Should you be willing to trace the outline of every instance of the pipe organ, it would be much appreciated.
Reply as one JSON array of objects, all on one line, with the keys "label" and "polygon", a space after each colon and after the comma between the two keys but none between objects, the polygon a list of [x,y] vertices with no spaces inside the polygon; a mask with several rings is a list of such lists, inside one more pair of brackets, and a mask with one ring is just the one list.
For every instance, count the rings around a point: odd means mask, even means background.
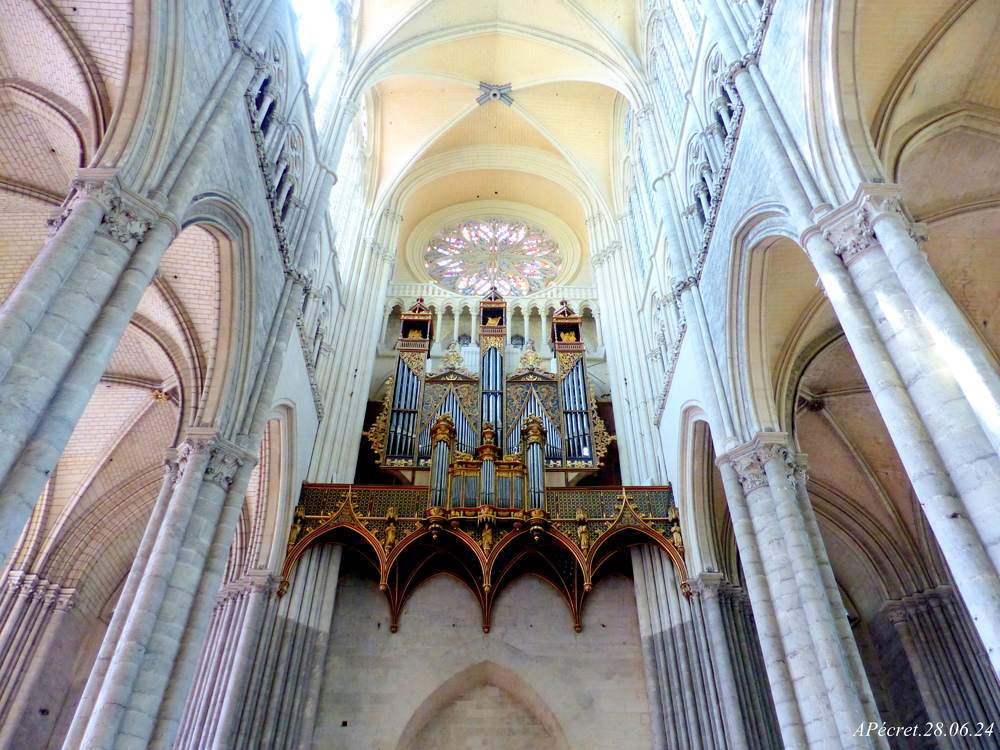
[{"label": "pipe organ", "polygon": [[507,333],[507,304],[494,289],[480,300],[478,321],[479,373],[465,369],[459,347],[452,342],[439,370],[428,372],[428,357],[434,333],[432,315],[421,299],[401,316],[395,373],[387,389],[382,411],[366,435],[372,441],[381,465],[392,472],[430,471],[429,483],[435,505],[455,507],[489,506],[524,509],[540,507],[546,486],[566,486],[565,474],[597,471],[611,439],[597,412],[587,373],[586,352],[582,337],[582,319],[564,301],[554,315],[551,333],[556,362],[554,373],[545,368],[531,341],[527,342],[516,369],[506,367]]},{"label": "pipe organ", "polygon": [[597,413],[588,375],[580,318],[564,301],[554,315],[551,333],[557,366],[548,371],[530,341],[513,371],[506,369],[506,302],[493,290],[479,302],[479,373],[463,367],[463,355],[453,342],[438,371],[427,366],[433,336],[432,315],[420,300],[402,316],[395,373],[387,388],[383,409],[366,436],[373,442],[382,467],[419,479],[408,486],[305,485],[292,523],[279,594],[290,585],[290,572],[303,552],[314,544],[344,544],[344,566],[375,579],[389,601],[392,632],[396,632],[405,603],[414,590],[437,574],[447,573],[468,585],[482,608],[482,628],[488,633],[494,602],[507,585],[525,574],[536,575],[551,583],[568,603],[577,632],[582,628],[581,612],[586,596],[603,576],[632,571],[629,547],[648,543],[662,547],[678,570],[678,580],[687,580],[679,518],[670,487],[609,487],[580,489],[567,486],[566,474],[597,471],[611,439]]}]

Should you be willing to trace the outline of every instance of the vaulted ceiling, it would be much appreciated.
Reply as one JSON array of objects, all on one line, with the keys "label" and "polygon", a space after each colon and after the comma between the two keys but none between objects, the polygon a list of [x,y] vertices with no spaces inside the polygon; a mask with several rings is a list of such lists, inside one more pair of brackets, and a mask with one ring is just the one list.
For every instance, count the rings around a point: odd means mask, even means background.
[{"label": "vaulted ceiling", "polygon": [[[562,222],[571,232],[581,261],[590,258],[585,220],[594,212],[614,216],[612,133],[622,120],[625,99],[635,98],[640,24],[633,3],[611,4],[591,0],[541,4],[522,0],[467,3],[463,0],[385,1],[364,3],[356,26],[354,87],[369,92],[369,101],[375,104],[374,141],[377,152],[376,205],[390,205],[404,216],[397,247],[400,254],[421,245],[450,218],[503,214],[542,225]],[[510,85],[510,101],[477,99],[484,96],[480,84]],[[419,263],[397,264],[397,280],[422,281]]]}]

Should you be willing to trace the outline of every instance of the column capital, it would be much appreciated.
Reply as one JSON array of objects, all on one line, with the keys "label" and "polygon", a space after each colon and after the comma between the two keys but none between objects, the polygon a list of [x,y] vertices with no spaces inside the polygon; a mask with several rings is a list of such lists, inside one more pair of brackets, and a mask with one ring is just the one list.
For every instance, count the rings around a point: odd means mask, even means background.
[{"label": "column capital", "polygon": [[245,464],[256,465],[258,458],[249,451],[238,445],[217,437],[212,447],[211,456],[205,472],[206,480],[213,483],[227,491],[232,483],[237,470]]},{"label": "column capital", "polygon": [[725,582],[725,578],[721,573],[714,571],[704,571],[691,580],[691,588],[703,598],[717,598],[720,592],[720,588]]},{"label": "column capital", "polygon": [[906,606],[901,601],[887,601],[881,608],[882,613],[890,623],[899,628],[909,620],[909,613]]},{"label": "column capital", "polygon": [[720,465],[728,462],[736,472],[746,495],[768,484],[764,468],[768,462],[777,460],[784,464],[789,480],[793,482],[797,455],[789,447],[788,434],[779,432],[764,432],[756,435],[752,441],[736,447],[718,457],[716,463]]},{"label": "column capital", "polygon": [[592,261],[595,267],[600,267],[614,258],[622,248],[622,243],[619,241],[613,241],[607,245],[604,249],[600,250],[593,254]]},{"label": "column capital", "polygon": [[822,216],[817,223],[804,231],[800,241],[805,248],[811,235],[818,233],[835,246],[835,251],[846,265],[867,251],[880,246],[876,229],[879,223],[889,220],[900,221],[915,242],[926,239],[926,231],[924,227],[913,222],[906,208],[898,185],[881,183],[861,183],[850,201]]},{"label": "column capital", "polygon": [[184,440],[177,451],[179,468],[176,476],[175,483],[180,481],[193,455],[208,454],[208,461],[204,475],[205,479],[227,490],[232,482],[236,471],[240,466],[246,463],[256,464],[258,457],[244,448],[221,437],[217,429],[192,427],[187,430]]}]

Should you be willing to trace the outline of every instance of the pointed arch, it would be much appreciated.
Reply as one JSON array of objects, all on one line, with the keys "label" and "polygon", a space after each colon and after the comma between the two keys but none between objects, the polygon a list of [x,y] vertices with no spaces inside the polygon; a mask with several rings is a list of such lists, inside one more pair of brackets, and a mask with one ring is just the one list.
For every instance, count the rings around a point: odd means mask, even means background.
[{"label": "pointed arch", "polygon": [[546,729],[552,742],[551,750],[570,750],[568,739],[553,711],[533,686],[516,673],[492,661],[486,660],[459,671],[428,694],[412,715],[396,745],[396,750],[409,750],[423,729],[446,707],[474,688],[489,685],[499,688],[516,701]]}]

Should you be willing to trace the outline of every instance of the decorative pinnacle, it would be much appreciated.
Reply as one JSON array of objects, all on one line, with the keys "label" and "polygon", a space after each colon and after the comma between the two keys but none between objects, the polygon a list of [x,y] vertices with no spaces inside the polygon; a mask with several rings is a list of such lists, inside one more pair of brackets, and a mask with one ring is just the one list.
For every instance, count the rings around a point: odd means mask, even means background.
[{"label": "decorative pinnacle", "polygon": [[496,85],[480,82],[479,89],[484,93],[477,98],[477,102],[482,105],[489,101],[501,101],[510,107],[514,103],[510,95],[512,83]]}]

